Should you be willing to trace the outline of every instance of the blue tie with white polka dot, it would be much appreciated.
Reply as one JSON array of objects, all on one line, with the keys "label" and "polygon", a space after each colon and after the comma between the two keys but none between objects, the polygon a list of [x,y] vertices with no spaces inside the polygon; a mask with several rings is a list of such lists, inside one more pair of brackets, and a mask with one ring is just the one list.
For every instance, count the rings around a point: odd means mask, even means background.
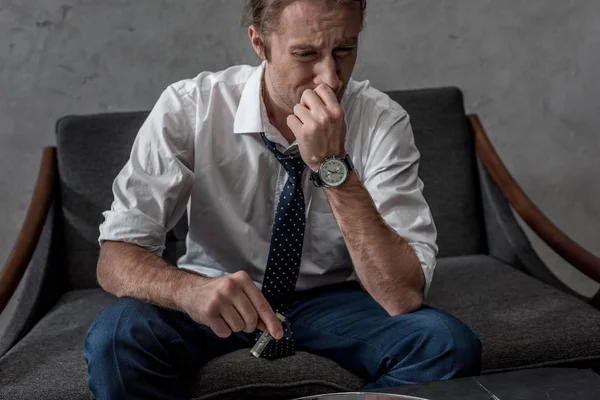
[{"label": "blue tie with white polka dot", "polygon": [[290,304],[290,296],[294,293],[300,267],[303,243],[305,223],[305,203],[301,185],[303,172],[306,166],[299,153],[288,155],[281,154],[263,133],[262,137],[267,147],[276,157],[287,172],[289,177],[279,198],[272,231],[270,249],[263,284],[262,292],[274,310],[286,316],[286,320],[283,324],[284,330],[284,337],[280,340],[271,340],[260,356],[267,358],[277,358],[293,355],[295,351],[292,328],[287,318],[287,310]]}]

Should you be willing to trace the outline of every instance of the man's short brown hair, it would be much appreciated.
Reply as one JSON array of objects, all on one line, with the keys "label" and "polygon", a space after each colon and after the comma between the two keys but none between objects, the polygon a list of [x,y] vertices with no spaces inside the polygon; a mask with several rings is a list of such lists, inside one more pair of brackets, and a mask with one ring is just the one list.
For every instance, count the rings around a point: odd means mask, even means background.
[{"label": "man's short brown hair", "polygon": [[[267,36],[278,28],[278,24],[280,16],[284,8],[295,0],[246,0],[242,22],[245,27],[254,25],[263,39],[265,58],[269,59],[267,40]],[[366,6],[367,0],[326,0],[334,5],[339,5],[347,3],[359,3],[361,10],[361,30],[363,25],[366,11]]]}]

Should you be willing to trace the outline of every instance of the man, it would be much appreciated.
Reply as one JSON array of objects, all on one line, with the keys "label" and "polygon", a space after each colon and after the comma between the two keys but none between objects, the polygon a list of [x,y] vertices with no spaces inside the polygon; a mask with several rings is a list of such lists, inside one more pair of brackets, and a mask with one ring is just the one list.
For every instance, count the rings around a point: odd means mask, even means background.
[{"label": "man", "polygon": [[[197,369],[211,359],[237,349],[252,347],[261,331],[267,329],[274,338],[261,355],[268,358],[291,356],[297,349],[322,354],[369,381],[368,389],[419,382],[441,380],[478,373],[481,343],[465,325],[448,314],[422,305],[433,275],[437,250],[435,227],[418,178],[419,155],[405,110],[365,82],[351,81],[366,4],[366,0],[249,0],[246,8],[250,42],[263,62],[260,67],[240,66],[173,84],[163,94],[138,134],[129,160],[114,182],[114,202],[100,229],[101,252],[98,264],[98,281],[105,290],[120,297],[95,319],[86,337],[85,348],[90,388],[98,399],[184,399]],[[187,251],[174,269],[160,257],[167,233],[188,209]],[[282,326],[275,312],[286,317]]]}]

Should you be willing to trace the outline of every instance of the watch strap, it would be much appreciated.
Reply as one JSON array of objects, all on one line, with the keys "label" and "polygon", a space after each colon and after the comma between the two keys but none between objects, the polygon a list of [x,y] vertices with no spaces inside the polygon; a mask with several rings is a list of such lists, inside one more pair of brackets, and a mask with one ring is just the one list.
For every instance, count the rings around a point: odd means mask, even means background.
[{"label": "watch strap", "polygon": [[354,165],[348,153],[342,160],[346,165],[348,169],[348,173],[350,174],[354,169]]},{"label": "watch strap", "polygon": [[321,187],[325,186],[325,185],[320,176],[318,170],[316,171],[312,171],[311,169],[310,178],[310,179],[313,183],[315,187]]}]

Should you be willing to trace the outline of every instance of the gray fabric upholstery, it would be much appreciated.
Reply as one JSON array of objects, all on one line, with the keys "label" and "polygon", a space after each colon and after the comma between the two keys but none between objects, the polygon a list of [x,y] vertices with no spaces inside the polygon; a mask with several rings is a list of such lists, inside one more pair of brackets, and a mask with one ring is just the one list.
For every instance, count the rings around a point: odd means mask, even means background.
[{"label": "gray fabric upholstery", "polygon": [[[49,400],[88,399],[92,397],[87,385],[87,371],[83,355],[83,343],[86,332],[96,315],[115,298],[100,289],[85,289],[66,293],[55,306],[29,333],[0,360],[0,399],[42,399]],[[315,355],[299,352],[296,357],[273,361],[262,359],[258,360],[250,355],[248,350],[242,350],[209,362],[200,372],[194,395],[194,399],[225,398],[236,399],[254,396],[270,398],[287,398],[329,392],[355,390],[362,386],[363,381],[331,361]]]},{"label": "gray fabric upholstery", "polygon": [[209,362],[199,371],[197,383],[194,388],[193,400],[217,399],[222,400],[248,399],[253,398],[284,399],[328,393],[357,390],[364,385],[365,381],[342,368],[331,360],[312,354],[304,352],[298,352],[294,357],[276,360],[255,359],[248,350],[242,349]]},{"label": "gray fabric upholstery", "polygon": [[[464,256],[439,259],[440,268],[432,284],[428,304],[447,311],[464,321],[477,333],[483,344],[483,373],[532,367],[569,364],[594,365],[600,361],[600,312],[583,302],[535,279],[489,256]],[[0,361],[0,398],[15,399],[90,399],[83,353],[83,337],[96,314],[115,298],[99,289],[86,289],[66,293],[52,310],[14,347]],[[364,382],[327,359],[301,352],[297,357],[274,361],[258,360],[242,350],[211,361],[200,371],[195,389],[194,399],[285,398],[344,390],[357,390]]]},{"label": "gray fabric upholstery", "polygon": [[483,349],[482,369],[484,373],[541,366],[572,364],[596,366],[600,361],[600,311],[580,300],[533,278],[514,268],[488,256],[465,256],[454,258],[440,259],[427,302],[433,306],[449,312],[465,322],[481,338]]},{"label": "gray fabric upholstery", "polygon": [[15,346],[0,360],[0,399],[31,399],[62,400],[89,399],[93,398],[87,386],[87,371],[83,355],[83,340],[88,328],[95,317],[114,297],[99,289],[89,289],[66,293],[49,313]]},{"label": "gray fabric upholstery", "polygon": [[409,91],[389,92],[390,97],[404,107],[410,116],[416,143],[421,153],[421,159],[419,175],[424,183],[424,195],[430,206],[438,232],[439,257],[444,257],[486,253],[486,245],[479,191],[473,137],[469,130],[465,116],[462,92],[456,88],[441,88]]},{"label": "gray fabric upholstery", "polygon": [[575,294],[552,273],[538,256],[527,237],[519,225],[506,198],[495,183],[479,158],[477,156],[477,163],[479,174],[481,192],[488,248],[488,254],[508,264],[516,267],[534,277],[542,281],[571,294]]},{"label": "gray fabric upholstery", "polygon": [[0,316],[0,357],[6,353],[19,338],[22,332],[26,327],[27,321],[35,306],[37,296],[42,286],[47,264],[47,258],[50,251],[51,238],[54,220],[52,211],[47,218],[39,241],[31,261],[15,292],[11,298],[6,308]]},{"label": "gray fabric upholstery", "polygon": [[54,303],[62,291],[62,285],[58,284],[60,273],[52,267],[57,258],[57,251],[59,247],[54,233],[56,225],[56,209],[52,204],[47,217],[38,244],[25,273],[12,297],[0,316],[0,358],[4,355],[15,343],[27,333],[48,310],[50,306]]},{"label": "gray fabric upholstery", "polygon": [[137,131],[146,118],[147,113],[121,113],[123,114],[96,115],[81,117],[65,117],[57,122],[57,143],[63,223],[67,279],[70,288],[75,289],[98,287],[95,273],[99,247],[97,243],[99,232],[98,227],[103,220],[102,212],[110,208],[112,201],[112,182],[127,160]]}]

